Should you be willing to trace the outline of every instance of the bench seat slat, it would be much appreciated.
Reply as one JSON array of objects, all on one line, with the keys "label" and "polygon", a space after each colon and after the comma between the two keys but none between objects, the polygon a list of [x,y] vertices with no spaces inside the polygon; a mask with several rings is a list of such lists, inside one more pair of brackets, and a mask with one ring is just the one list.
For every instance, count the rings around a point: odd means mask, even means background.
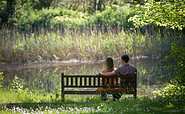
[{"label": "bench seat slat", "polygon": [[73,85],[73,77],[71,77],[71,85]]},{"label": "bench seat slat", "polygon": [[93,85],[96,86],[96,76],[93,80]]},{"label": "bench seat slat", "polygon": [[82,86],[82,77],[80,77],[80,86]]},{"label": "bench seat slat", "polygon": [[64,94],[101,94],[102,92],[106,92],[107,94],[120,93],[125,94],[123,93],[132,94],[133,94],[133,92],[129,92],[129,93],[127,91],[121,90],[115,90],[117,91],[109,90],[101,91],[97,91],[94,89],[66,89],[65,91],[64,89]]},{"label": "bench seat slat", "polygon": [[99,87],[101,83],[100,82],[100,77],[98,77],[98,85]]},{"label": "bench seat slat", "polygon": [[[92,78],[97,77],[101,77],[99,78],[103,77],[107,78],[107,76],[97,75],[66,75],[62,76],[65,78],[66,77],[85,77],[90,78],[91,77]],[[122,77],[128,78],[129,77],[134,77],[136,75],[123,75],[125,76],[118,75],[114,75],[116,76],[111,76],[111,78]]]},{"label": "bench seat slat", "polygon": [[84,81],[84,86],[87,86],[87,78],[85,76]]},{"label": "bench seat slat", "polygon": [[[89,77],[89,86],[91,86],[91,78],[93,77]],[[92,85],[92,87],[93,87],[93,86]]]},{"label": "bench seat slat", "polygon": [[65,85],[65,88],[96,88],[101,87],[108,88],[112,88],[121,87],[119,85],[111,86],[100,86],[102,85],[98,86],[100,85],[93,86],[89,85],[83,86],[85,85],[80,86],[70,85],[66,86],[68,85]]},{"label": "bench seat slat", "polygon": [[69,79],[70,78],[66,77],[66,84],[68,87],[69,83]]},{"label": "bench seat slat", "polygon": [[75,84],[77,87],[78,83],[78,77],[75,77]]}]

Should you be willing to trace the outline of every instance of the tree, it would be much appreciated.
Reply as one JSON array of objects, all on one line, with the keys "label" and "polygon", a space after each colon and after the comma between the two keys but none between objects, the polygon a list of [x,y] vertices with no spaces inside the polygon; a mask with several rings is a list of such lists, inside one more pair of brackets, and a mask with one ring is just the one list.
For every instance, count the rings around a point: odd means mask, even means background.
[{"label": "tree", "polygon": [[176,29],[182,30],[185,26],[185,1],[183,0],[179,0],[167,1],[169,0],[156,2],[153,0],[152,0],[144,5],[137,5],[137,11],[136,15],[130,18],[129,17],[129,21],[133,21],[136,27],[140,27],[146,25],[153,24],[153,23],[159,26],[163,26],[173,28],[171,29]]},{"label": "tree", "polygon": [[8,18],[8,15],[6,7],[7,3],[7,1],[6,0],[2,0],[1,2],[0,0],[0,27],[1,25],[1,24],[7,22]]},{"label": "tree", "polygon": [[14,13],[15,9],[14,5],[15,7],[15,0],[1,0],[0,3],[0,24],[1,22],[4,23],[8,21],[8,18],[12,17]]},{"label": "tree", "polygon": [[[146,25],[155,24],[160,26],[169,27],[173,29],[176,29],[181,30],[185,28],[185,1],[183,0],[170,0],[172,1],[167,0],[163,0],[159,1],[155,0],[156,1],[152,0],[151,1],[147,3],[144,5],[137,5],[137,13],[133,17],[129,18],[129,21],[133,21],[136,27],[140,27]],[[175,64],[175,66],[167,66],[168,69],[172,69],[174,70],[173,75],[175,75],[176,76],[173,82],[180,85],[185,86],[185,77],[184,79],[185,73],[185,49],[184,44],[178,44],[174,43],[173,45],[172,43],[170,54],[169,56],[166,56],[164,60],[167,62],[174,62]]]},{"label": "tree", "polygon": [[9,17],[11,17],[13,15],[15,8],[14,9],[15,4],[15,0],[7,0],[7,12]]}]

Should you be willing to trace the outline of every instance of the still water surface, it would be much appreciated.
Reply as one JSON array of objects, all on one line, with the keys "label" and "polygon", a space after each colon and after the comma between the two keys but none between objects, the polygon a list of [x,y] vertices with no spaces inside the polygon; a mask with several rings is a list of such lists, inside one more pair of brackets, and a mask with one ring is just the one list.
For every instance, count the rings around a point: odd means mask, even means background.
[{"label": "still water surface", "polygon": [[[54,67],[47,67],[41,66],[36,68],[24,69],[16,69],[16,68],[9,70],[5,70],[3,71],[4,75],[4,79],[3,83],[4,87],[8,87],[15,77],[16,75],[18,78],[18,82],[23,85],[23,88],[29,88],[27,89],[33,91],[40,90],[38,91],[53,92],[60,92],[60,89],[61,73],[64,72],[64,74],[96,74],[102,71],[105,67],[105,62],[100,62],[102,63],[87,63],[79,64],[73,63],[69,65],[57,65]],[[162,60],[153,60],[146,58],[144,59],[138,59],[132,60],[128,63],[135,66],[136,66],[138,70],[137,80],[138,86],[138,88],[143,89],[149,88],[158,85],[163,85],[171,79],[171,78],[168,71],[164,70],[163,66],[165,65],[160,61]],[[121,65],[120,60],[115,60],[115,66],[117,69]]]}]

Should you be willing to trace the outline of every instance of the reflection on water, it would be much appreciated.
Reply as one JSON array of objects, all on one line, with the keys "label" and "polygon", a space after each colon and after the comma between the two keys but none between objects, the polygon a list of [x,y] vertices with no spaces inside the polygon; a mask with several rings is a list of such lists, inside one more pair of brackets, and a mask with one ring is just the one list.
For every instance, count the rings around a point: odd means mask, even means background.
[{"label": "reflection on water", "polygon": [[[6,88],[12,81],[15,77],[16,75],[19,79],[19,84],[20,82],[23,86],[23,87],[33,91],[38,90],[49,92],[52,91],[59,91],[60,89],[61,73],[64,72],[64,74],[96,74],[100,72],[105,68],[105,64],[103,63],[98,63],[94,64],[85,64],[77,65],[59,66],[50,68],[46,68],[42,67],[33,69],[19,70],[4,71],[4,80],[3,84]],[[168,72],[163,69],[163,65],[160,60],[159,60],[140,59],[136,60],[130,61],[130,64],[136,66],[138,70],[138,76],[137,80],[138,84],[138,88],[144,86],[149,87],[155,85],[162,85],[170,80],[171,78]],[[117,69],[120,65],[121,67],[120,60],[116,61],[115,62],[115,67],[117,67]]]}]

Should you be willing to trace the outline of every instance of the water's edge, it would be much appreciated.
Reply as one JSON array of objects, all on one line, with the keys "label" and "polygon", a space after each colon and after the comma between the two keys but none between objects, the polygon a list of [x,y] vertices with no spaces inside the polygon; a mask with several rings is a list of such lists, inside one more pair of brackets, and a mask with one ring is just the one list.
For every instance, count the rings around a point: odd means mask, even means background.
[{"label": "water's edge", "polygon": [[[15,70],[15,69],[17,70],[32,69],[44,67],[45,68],[55,67],[62,66],[76,66],[86,64],[101,64],[105,62],[105,60],[92,60],[86,61],[80,60],[72,59],[68,61],[44,61],[40,62],[40,61],[33,62],[21,64],[12,64],[4,63],[0,63],[0,72],[6,71],[9,70]],[[131,57],[131,60],[136,60],[149,58],[146,56],[137,56],[135,57]],[[114,58],[114,61],[116,61],[120,60],[120,57],[116,57],[118,58]],[[159,59],[158,57],[157,59]]]}]

